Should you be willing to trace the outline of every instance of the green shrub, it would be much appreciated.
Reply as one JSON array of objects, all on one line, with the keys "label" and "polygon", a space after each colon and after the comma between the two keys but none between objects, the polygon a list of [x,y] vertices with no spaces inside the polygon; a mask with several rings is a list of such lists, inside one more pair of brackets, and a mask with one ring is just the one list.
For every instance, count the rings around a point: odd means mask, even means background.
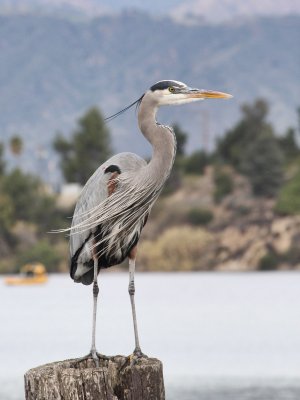
[{"label": "green shrub", "polygon": [[276,269],[278,265],[280,260],[279,259],[273,252],[270,252],[268,253],[262,257],[259,263],[258,269],[261,271],[271,271]]},{"label": "green shrub", "polygon": [[215,187],[214,198],[217,203],[221,201],[225,196],[229,194],[233,191],[234,185],[232,177],[228,173],[216,168],[215,171],[214,177]]},{"label": "green shrub", "polygon": [[241,216],[246,216],[250,214],[251,210],[251,208],[247,206],[241,205],[240,205],[236,207],[235,211],[237,215],[243,217]]},{"label": "green shrub", "polygon": [[293,266],[294,266],[300,263],[300,250],[299,246],[300,245],[294,244],[281,256],[282,261]]},{"label": "green shrub", "polygon": [[14,210],[9,197],[5,194],[0,193],[0,234],[6,236],[9,232],[14,222],[15,222],[13,217],[14,211]]},{"label": "green shrub", "polygon": [[[5,194],[5,198],[2,196],[0,203],[6,202],[5,207],[8,210],[7,203],[9,203],[11,209],[9,212],[11,214],[10,219],[14,222],[18,220],[22,220],[27,222],[34,223],[38,226],[39,232],[43,234],[52,230],[63,227],[66,223],[63,212],[59,211],[56,206],[55,198],[47,193],[43,184],[37,177],[25,173],[18,169],[15,169],[5,176],[1,181],[1,186],[0,190]],[[8,211],[6,213],[6,219],[8,213]],[[50,239],[55,239],[54,237]]]},{"label": "green shrub", "polygon": [[299,157],[299,148],[297,142],[296,136],[297,136],[296,130],[293,128],[288,128],[288,129],[284,135],[280,137],[277,137],[277,141],[284,155],[285,161],[287,163],[289,163],[293,161],[297,158]]},{"label": "green shrub", "polygon": [[208,155],[205,151],[201,150],[193,152],[190,156],[186,156],[182,163],[182,167],[185,173],[190,174],[194,174],[198,175],[203,174],[205,167],[209,164],[210,160]]},{"label": "green shrub", "polygon": [[300,169],[292,179],[285,184],[281,189],[278,196],[277,202],[275,206],[275,210],[280,214],[287,215],[293,215],[300,214]]},{"label": "green shrub", "polygon": [[18,255],[17,262],[17,270],[19,270],[21,266],[28,263],[32,263],[39,262],[45,265],[48,272],[57,272],[59,269],[59,265],[62,261],[62,257],[56,249],[46,240],[41,240],[30,248],[23,251]]},{"label": "green shrub", "polygon": [[196,226],[199,225],[206,225],[210,223],[213,219],[213,214],[210,210],[201,208],[193,208],[188,211],[187,216],[187,222],[191,224]]}]

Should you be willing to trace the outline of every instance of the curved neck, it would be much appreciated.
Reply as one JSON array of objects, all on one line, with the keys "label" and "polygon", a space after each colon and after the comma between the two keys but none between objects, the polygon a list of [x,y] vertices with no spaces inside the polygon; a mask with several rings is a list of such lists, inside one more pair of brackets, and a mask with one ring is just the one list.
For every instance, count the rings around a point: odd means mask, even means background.
[{"label": "curved neck", "polygon": [[150,173],[163,182],[166,180],[170,173],[174,160],[176,152],[176,141],[175,136],[171,128],[158,124],[156,120],[157,106],[150,97],[150,99],[145,95],[140,105],[138,116],[138,122],[140,130],[152,146],[153,151],[152,153],[152,157],[147,167]]}]

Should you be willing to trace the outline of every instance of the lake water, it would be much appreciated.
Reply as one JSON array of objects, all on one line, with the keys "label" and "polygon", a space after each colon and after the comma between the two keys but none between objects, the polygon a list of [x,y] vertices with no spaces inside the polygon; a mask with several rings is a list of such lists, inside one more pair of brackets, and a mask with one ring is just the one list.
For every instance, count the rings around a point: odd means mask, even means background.
[{"label": "lake water", "polygon": [[[300,273],[247,273],[241,274],[223,273],[181,273],[171,274],[145,273],[136,275],[136,303],[142,350],[147,354],[163,361],[167,400],[300,400]],[[65,275],[51,276],[48,285],[37,287],[6,287],[0,277],[0,400],[23,400],[23,375],[26,370],[45,363],[85,355],[90,348],[92,301],[91,287],[75,284]],[[97,347],[103,354],[130,354],[134,348],[130,304],[127,291],[128,279],[127,273],[118,273],[111,270],[100,274],[100,292],[98,316]]]}]

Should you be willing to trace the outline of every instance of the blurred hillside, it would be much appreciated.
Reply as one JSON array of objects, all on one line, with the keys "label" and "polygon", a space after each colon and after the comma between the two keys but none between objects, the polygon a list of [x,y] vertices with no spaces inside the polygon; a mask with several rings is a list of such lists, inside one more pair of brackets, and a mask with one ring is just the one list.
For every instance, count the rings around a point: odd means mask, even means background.
[{"label": "blurred hillside", "polygon": [[[242,271],[255,270],[300,269],[300,259],[300,108],[295,113],[299,119],[299,125],[288,129],[279,135],[268,120],[268,103],[260,98],[251,103],[244,104],[240,111],[240,118],[216,144],[214,152],[210,153],[197,149],[190,154],[185,153],[189,135],[178,125],[173,125],[177,141],[177,155],[172,172],[162,194],[153,209],[144,231],[139,249],[138,264],[140,270],[186,270],[237,270]],[[56,194],[43,182],[35,176],[26,174],[18,168],[11,171],[6,169],[4,158],[4,146],[0,143],[0,273],[17,271],[24,264],[30,262],[43,262],[49,271],[68,271],[68,244],[63,234],[48,233],[55,229],[68,227],[78,189],[74,182],[84,184],[93,172],[112,152],[109,131],[99,110],[92,108],[80,118],[76,128],[70,138],[58,134],[53,142],[53,147],[58,154],[61,170],[66,182],[70,183],[60,194]],[[18,164],[22,155],[22,140],[16,135],[5,150],[11,152]]]},{"label": "blurred hillside", "polygon": [[226,21],[248,17],[251,18],[264,15],[273,16],[278,15],[276,16],[300,13],[300,6],[299,2],[292,0],[287,1],[281,0],[276,1],[276,3],[271,0],[252,0],[245,2],[241,2],[234,0],[225,0],[221,1],[215,0],[189,0],[180,2],[171,15],[177,20],[184,21],[184,18],[190,17],[192,21],[200,17],[204,18],[214,23],[226,20]]},{"label": "blurred hillside", "polygon": [[150,2],[141,2],[138,0],[40,0],[2,0],[0,3],[0,11],[5,12],[42,12],[46,13],[55,12],[78,17],[83,14],[93,16],[106,13],[117,12],[125,8],[133,8],[146,11],[152,13],[161,13],[172,16],[176,19],[183,21],[187,17],[202,17],[214,23],[238,17],[251,17],[261,15],[282,15],[300,13],[300,6],[298,2],[294,0],[277,0],[276,3],[270,0],[253,0],[246,2],[238,2],[235,0],[224,0],[221,2],[217,0],[164,0],[163,2],[159,0],[153,0]]},{"label": "blurred hillside", "polygon": [[188,176],[184,178],[181,188],[173,194],[160,200],[154,208],[153,213],[145,229],[139,250],[139,268],[146,270],[184,271],[197,270],[238,271],[289,269],[300,269],[300,215],[290,215],[276,212],[276,199],[254,197],[248,180],[232,170],[225,169],[233,184],[231,192],[224,196],[221,201],[216,203],[213,198],[218,187],[215,178],[217,171],[215,167],[207,167],[202,176]]},{"label": "blurred hillside", "polygon": [[[167,123],[178,122],[189,131],[188,151],[196,147],[212,148],[216,136],[221,136],[238,118],[239,105],[260,96],[268,98],[271,104],[270,118],[278,130],[282,131],[290,125],[296,123],[294,111],[299,99],[300,65],[300,16],[260,18],[253,20],[215,25],[203,24],[191,26],[184,26],[164,17],[155,18],[139,12],[125,12],[118,15],[103,16],[96,19],[82,21],[35,15],[0,15],[0,46],[1,52],[0,75],[0,124],[1,138],[5,140],[17,133],[24,139],[23,168],[35,171],[38,165],[32,156],[42,148],[51,154],[51,143],[57,129],[69,133],[74,127],[74,121],[93,104],[100,106],[105,115],[110,115],[134,100],[154,82],[166,78],[178,79],[196,87],[226,91],[234,95],[234,102],[221,104],[212,102],[178,109],[166,108],[160,112],[160,119]],[[129,150],[144,155],[149,154],[149,148],[137,131],[134,113],[127,113],[121,121],[111,122],[114,148],[118,151]]]}]

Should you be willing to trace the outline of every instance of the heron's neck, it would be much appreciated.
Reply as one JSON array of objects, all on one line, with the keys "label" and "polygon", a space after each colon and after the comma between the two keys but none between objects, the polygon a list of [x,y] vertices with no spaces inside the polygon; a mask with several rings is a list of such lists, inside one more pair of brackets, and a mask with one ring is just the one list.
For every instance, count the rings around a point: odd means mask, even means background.
[{"label": "heron's neck", "polygon": [[175,136],[171,128],[158,124],[156,120],[157,107],[150,103],[152,102],[144,98],[140,106],[138,117],[139,126],[142,133],[152,146],[153,151],[152,153],[152,157],[146,168],[153,177],[164,182],[169,175],[173,164],[176,152],[176,141]]}]

